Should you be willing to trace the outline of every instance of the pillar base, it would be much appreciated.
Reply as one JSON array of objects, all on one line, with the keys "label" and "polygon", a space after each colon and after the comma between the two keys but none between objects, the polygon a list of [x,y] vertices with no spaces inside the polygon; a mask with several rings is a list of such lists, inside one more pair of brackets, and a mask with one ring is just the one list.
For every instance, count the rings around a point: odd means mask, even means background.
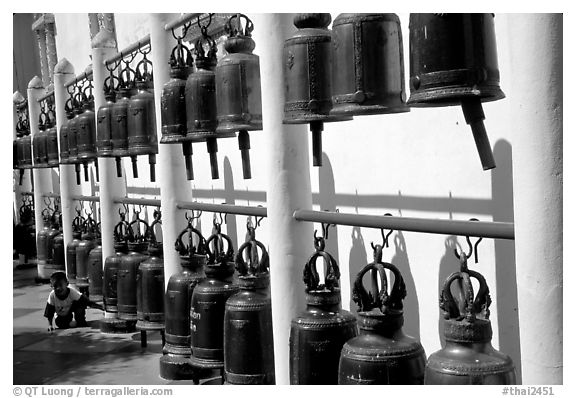
[{"label": "pillar base", "polygon": [[131,321],[128,321],[116,318],[105,318],[100,320],[99,325],[100,323],[100,330],[102,333],[119,334],[132,333],[136,332],[135,322]]}]

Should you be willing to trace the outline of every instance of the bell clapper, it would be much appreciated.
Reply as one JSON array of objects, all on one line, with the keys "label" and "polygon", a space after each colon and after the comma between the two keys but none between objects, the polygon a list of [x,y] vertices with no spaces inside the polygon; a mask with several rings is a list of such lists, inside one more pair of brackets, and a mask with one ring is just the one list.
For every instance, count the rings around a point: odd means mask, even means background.
[{"label": "bell clapper", "polygon": [[312,148],[313,162],[313,166],[319,167],[322,166],[322,141],[323,121],[311,121],[310,124],[310,129],[312,133]]},{"label": "bell clapper", "polygon": [[81,184],[80,169],[80,165],[79,163],[75,163],[75,165],[76,181],[77,185],[79,185]]},{"label": "bell clapper", "polygon": [[155,173],[156,155],[154,154],[149,154],[149,158],[150,176],[150,181],[152,182],[156,182]]},{"label": "bell clapper", "polygon": [[466,122],[471,126],[474,138],[481,162],[484,170],[489,170],[496,167],[491,147],[483,121],[485,117],[479,97],[471,99],[466,99],[462,100],[462,107]]},{"label": "bell clapper", "polygon": [[194,180],[194,175],[192,159],[193,150],[191,142],[183,142],[182,145],[182,151],[185,158],[185,163],[187,180]]},{"label": "bell clapper", "polygon": [[25,169],[20,169],[19,172],[19,185],[21,186],[23,182],[24,170]]},{"label": "bell clapper", "polygon": [[210,160],[211,168],[212,179],[219,179],[218,164],[217,154],[218,150],[217,141],[215,137],[210,137],[206,139],[207,149],[210,156]]},{"label": "bell clapper", "polygon": [[247,130],[240,130],[238,137],[239,148],[241,152],[243,171],[243,175],[244,179],[251,179],[251,174],[250,155],[249,151],[250,147],[250,141],[249,134]]},{"label": "bell clapper", "polygon": [[99,170],[98,161],[99,160],[95,159],[94,164],[95,167],[96,181],[99,182]]},{"label": "bell clapper", "polygon": [[116,162],[116,165],[117,177],[122,177],[121,157],[117,157],[115,158]]},{"label": "bell clapper", "polygon": [[134,178],[138,178],[137,158],[137,156],[136,155],[132,155],[131,158],[132,165],[133,175]]}]

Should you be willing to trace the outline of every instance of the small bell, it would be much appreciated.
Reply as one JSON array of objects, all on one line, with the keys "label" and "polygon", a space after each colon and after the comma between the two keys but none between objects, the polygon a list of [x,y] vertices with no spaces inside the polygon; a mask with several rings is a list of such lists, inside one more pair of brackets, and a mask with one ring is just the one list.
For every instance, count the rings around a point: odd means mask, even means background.
[{"label": "small bell", "polygon": [[[229,298],[226,303],[224,317],[224,374],[225,384],[261,384],[270,385],[275,384],[274,355],[269,270],[269,257],[264,245],[255,239],[255,228],[248,225],[249,239],[238,250],[235,260],[236,268],[238,272],[238,284],[240,291]],[[258,256],[258,247],[262,254]]]},{"label": "small bell", "polygon": [[115,158],[116,162],[117,177],[122,177],[122,165],[121,158],[128,156],[128,128],[127,124],[128,114],[128,105],[130,101],[130,97],[135,93],[134,81],[135,71],[130,68],[130,61],[123,59],[124,66],[119,75],[119,95],[112,108],[111,135],[112,139],[112,153]]},{"label": "small bell", "polygon": [[[189,360],[191,352],[190,309],[192,294],[197,284],[205,278],[204,268],[206,264],[206,241],[199,230],[192,226],[192,218],[189,218],[187,227],[178,235],[175,245],[176,250],[179,254],[182,272],[174,274],[169,279],[165,295],[165,336],[166,342],[163,348],[163,355],[160,359],[160,377],[168,380],[197,379],[197,374]],[[197,242],[194,246],[193,237],[197,236]],[[188,234],[188,239],[182,239]]]},{"label": "small bell", "polygon": [[407,112],[404,76],[404,65],[402,36],[399,17],[395,14],[340,14],[332,23],[334,61],[332,95],[333,106],[330,115],[365,115],[402,112]]},{"label": "small bell", "polygon": [[97,121],[96,141],[97,157],[114,157],[113,152],[112,129],[113,124],[112,115],[112,111],[115,103],[116,93],[119,88],[119,78],[113,75],[114,68],[110,69],[107,64],[106,67],[109,71],[109,75],[105,80],[103,86],[104,95],[105,99],[105,103],[99,107],[96,117]]},{"label": "small bell", "polygon": [[[253,29],[253,22],[243,14],[236,14],[230,18],[225,26],[228,37],[224,44],[227,54],[219,61],[215,71],[216,83],[217,116],[218,122],[217,133],[232,133],[239,132],[238,140],[242,158],[243,172],[244,179],[251,179],[250,158],[249,154],[250,144],[248,131],[262,130],[262,107],[259,57],[251,52],[255,49],[255,43],[251,36]],[[242,31],[241,18],[245,19],[245,25]],[[232,22],[236,18],[236,27]]]},{"label": "small bell", "polygon": [[500,88],[493,14],[468,14],[450,13],[448,14],[410,14],[410,87],[411,95],[407,103],[414,107],[441,107],[461,104],[466,121],[471,127],[483,169],[488,170],[495,167],[491,146],[483,123],[484,117],[481,102],[494,101],[504,98],[504,94]]},{"label": "small bell", "polygon": [[235,137],[234,132],[216,134],[217,120],[215,74],[214,70],[217,63],[217,48],[216,43],[207,33],[207,26],[202,26],[202,35],[196,42],[194,47],[196,71],[190,74],[187,80],[185,89],[186,105],[187,134],[185,140],[191,142],[206,142],[207,148],[210,158],[212,180],[219,178],[217,154],[217,138]]},{"label": "small bell", "polygon": [[135,80],[137,91],[129,100],[127,113],[128,153],[131,158],[134,179],[138,177],[137,160],[137,155],[148,155],[149,159],[150,173],[150,179],[153,183],[156,179],[155,174],[156,155],[158,151],[156,128],[155,105],[153,90],[152,63],[147,59],[147,55],[151,50],[146,51],[140,50],[143,55],[143,59],[138,64],[136,68]]},{"label": "small bell", "polygon": [[192,143],[189,141],[185,141],[187,131],[186,112],[186,100],[185,91],[187,78],[193,70],[193,58],[191,52],[182,42],[190,25],[189,24],[184,26],[182,36],[176,36],[173,29],[172,34],[177,41],[177,45],[173,49],[171,53],[169,63],[171,67],[170,72],[170,79],[163,87],[161,101],[162,137],[160,141],[161,144],[167,144],[182,143],[182,149],[185,160],[187,179],[192,181],[194,178],[192,159]]},{"label": "small bell", "polygon": [[[403,385],[423,384],[426,356],[422,345],[415,339],[405,334],[401,328],[404,322],[403,311],[403,300],[406,295],[405,283],[399,270],[392,264],[382,262],[382,245],[375,246],[374,261],[363,268],[358,274],[353,287],[353,299],[359,306],[358,319],[360,334],[347,342],[342,349],[340,356],[338,384]],[[362,284],[362,278],[369,271],[378,272],[380,276],[380,290],[376,279],[372,279],[372,292],[368,293]],[[394,283],[389,293],[386,269],[394,275]]]},{"label": "small bell", "polygon": [[[225,304],[229,297],[239,290],[232,282],[232,277],[234,273],[234,251],[232,241],[228,235],[221,233],[219,224],[216,224],[216,232],[207,239],[206,244],[208,259],[205,269],[206,278],[196,286],[192,295],[190,311],[191,345],[192,354],[189,360],[193,366],[202,369],[222,369],[224,365],[224,354],[223,350],[224,338],[224,318]],[[223,245],[224,240],[228,246],[226,251]],[[214,249],[210,251],[210,246],[213,241]]]},{"label": "small bell", "polygon": [[[304,267],[303,279],[306,286],[306,310],[292,320],[290,334],[290,383],[296,385],[330,384],[335,385],[338,381],[338,366],[341,349],[347,341],[357,335],[356,318],[349,312],[341,309],[341,302],[339,282],[340,272],[336,260],[328,253],[324,251],[325,245],[325,238],[315,236],[314,245],[316,250]],[[325,281],[321,284],[316,263],[321,257],[325,265]]]},{"label": "small bell", "polygon": [[[440,294],[440,307],[443,313],[444,334],[446,343],[442,349],[434,353],[429,357],[425,373],[424,384],[461,385],[485,385],[489,384],[508,385],[516,384],[515,369],[512,360],[506,355],[494,349],[491,344],[492,332],[489,307],[491,303],[488,287],[484,277],[480,273],[468,269],[466,265],[466,255],[460,255],[461,271],[451,274],[446,280]],[[464,295],[464,302],[457,304],[452,294],[451,287],[455,281],[461,281]],[[479,288],[475,297],[471,278],[477,279]]]},{"label": "small bell", "polygon": [[284,43],[284,61],[285,95],[284,117],[283,124],[310,124],[312,138],[313,166],[322,166],[322,141],[321,136],[324,122],[351,120],[351,117],[330,116],[330,111],[332,107],[332,62],[333,54],[331,33],[327,28],[331,21],[330,13],[318,13],[314,14],[297,14],[294,19],[294,24],[299,30]]}]

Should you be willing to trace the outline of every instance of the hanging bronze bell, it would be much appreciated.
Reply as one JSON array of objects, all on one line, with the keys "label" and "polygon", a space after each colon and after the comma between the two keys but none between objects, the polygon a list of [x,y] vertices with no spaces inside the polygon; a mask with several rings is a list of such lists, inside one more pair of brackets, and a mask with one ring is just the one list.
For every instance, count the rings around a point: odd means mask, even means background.
[{"label": "hanging bronze bell", "polygon": [[[341,300],[339,283],[340,273],[336,260],[328,253],[324,251],[325,245],[324,238],[315,238],[315,244],[316,251],[309,259],[304,268],[303,279],[306,286],[306,310],[292,320],[290,334],[290,383],[297,385],[338,384],[338,367],[340,352],[345,342],[357,335],[356,318],[349,312],[341,309]],[[326,265],[325,282],[321,283],[316,267],[316,262],[321,257]]]},{"label": "hanging bronze bell", "polygon": [[59,163],[59,157],[58,138],[56,124],[56,118],[54,110],[51,104],[48,113],[49,121],[46,127],[46,150],[47,154],[46,158],[48,167],[58,167]]},{"label": "hanging bronze bell", "polygon": [[76,248],[76,285],[79,291],[88,295],[89,281],[88,282],[89,259],[89,255],[91,250],[96,247],[95,237],[96,233],[96,221],[92,218],[90,213],[84,223],[81,239]]},{"label": "hanging bronze bell", "polygon": [[42,212],[43,222],[43,228],[37,233],[36,238],[38,273],[38,279],[49,279],[49,275],[46,274],[45,269],[48,254],[47,250],[48,250],[47,244],[48,234],[50,230],[50,216],[48,213],[48,209],[44,209]]},{"label": "hanging bronze bell", "polygon": [[101,234],[98,232],[95,238],[95,247],[89,252],[88,261],[88,281],[89,285],[88,288],[89,296],[92,301],[103,301],[103,271],[102,248]]},{"label": "hanging bronze bell", "polygon": [[19,169],[19,185],[22,185],[23,178],[25,170],[32,168],[32,154],[31,141],[28,118],[27,117],[27,101],[24,100],[16,104],[16,109],[18,116],[18,121],[16,125],[17,141],[16,139],[17,149],[17,166]]},{"label": "hanging bronze bell", "polygon": [[[183,141],[187,134],[185,89],[187,78],[193,70],[193,60],[191,52],[182,42],[182,37],[176,36],[172,30],[173,36],[179,41],[173,49],[171,53],[169,63],[171,67],[170,72],[170,79],[163,87],[161,101],[162,137],[159,143],[168,144],[182,143],[182,150],[185,157],[186,172],[188,180],[193,180],[194,176],[191,158],[192,152],[192,145],[190,141]],[[183,36],[186,34],[187,28],[185,25]]]},{"label": "hanging bronze bell", "polygon": [[47,140],[46,129],[49,122],[49,119],[46,111],[43,107],[39,116],[38,132],[33,135],[32,140],[33,151],[34,161],[34,168],[44,168],[48,167],[47,160]]},{"label": "hanging bronze bell", "polygon": [[125,65],[119,74],[119,94],[112,108],[111,115],[112,113],[111,129],[112,153],[115,158],[116,162],[117,177],[122,177],[122,165],[121,158],[128,156],[128,128],[127,124],[128,114],[128,105],[131,97],[134,93],[135,88],[133,79],[135,74],[134,70],[130,68],[128,60],[124,60]]},{"label": "hanging bronze bell", "polygon": [[[206,262],[206,242],[200,231],[192,227],[192,220],[188,219],[188,227],[180,233],[176,241],[175,246],[179,254],[182,271],[171,276],[166,289],[165,300],[165,344],[163,350],[164,355],[160,358],[160,377],[170,380],[191,379],[196,378],[196,373],[189,360],[191,352],[190,339],[190,309],[191,299],[194,289],[199,282],[205,278],[204,269]],[[188,237],[187,245],[182,239],[187,233]],[[198,240],[195,247],[193,239],[195,235]]]},{"label": "hanging bronze bell", "polygon": [[[229,298],[226,303],[224,317],[224,378],[226,384],[262,384],[275,385],[274,354],[270,292],[269,265],[269,256],[263,244],[255,239],[254,229],[248,231],[251,238],[239,248],[235,260],[236,268],[238,272],[238,286],[241,290]],[[257,252],[258,247],[262,253],[259,257]]]},{"label": "hanging bronze bell", "polygon": [[81,240],[82,230],[85,220],[81,215],[81,211],[77,210],[77,215],[74,219],[72,223],[72,240],[67,244],[66,249],[66,267],[67,277],[70,283],[75,284],[76,282],[76,251]]},{"label": "hanging bronze bell", "polygon": [[333,107],[329,114],[336,115],[364,115],[407,112],[404,76],[404,65],[402,36],[399,17],[395,14],[340,14],[332,24],[332,37],[334,61],[332,95]]},{"label": "hanging bronze bell", "polygon": [[[225,26],[228,37],[224,43],[224,47],[227,53],[218,63],[215,70],[215,76],[218,124],[217,129],[218,134],[239,132],[238,138],[239,148],[241,152],[244,179],[251,179],[250,154],[249,156],[250,142],[248,131],[262,130],[262,105],[259,57],[251,52],[255,49],[255,43],[251,36],[253,29],[253,22],[243,14],[236,14],[229,19]],[[241,18],[245,20],[245,25],[242,30]]]},{"label": "hanging bronze bell", "polygon": [[54,258],[56,239],[63,234],[60,228],[61,214],[56,206],[49,219],[50,226],[47,234],[45,243],[46,245],[46,254],[45,271],[47,275],[51,275],[54,272],[63,268],[60,264],[56,265]]},{"label": "hanging bronze bell", "polygon": [[75,115],[73,108],[73,98],[71,97],[66,101],[65,106],[65,111],[67,119],[61,124],[60,129],[59,145],[60,157],[60,164],[70,164],[69,155],[69,144],[68,140],[69,130],[69,124],[71,120]]},{"label": "hanging bronze bell", "polygon": [[435,107],[455,105],[461,105],[466,121],[471,127],[483,169],[488,170],[495,167],[491,146],[483,123],[484,117],[481,102],[494,101],[504,98],[504,93],[500,90],[494,23],[494,14],[469,14],[449,13],[447,14],[410,14],[410,85],[411,95],[407,104],[416,107]]},{"label": "hanging bronze bell", "polygon": [[[150,258],[147,254],[148,244],[146,238],[149,232],[149,227],[146,221],[139,217],[139,212],[135,212],[137,217],[129,224],[129,234],[127,246],[128,248],[128,254],[121,257],[121,262],[118,270],[117,291],[118,317],[123,320],[130,321],[135,324],[137,320],[137,276],[138,268],[142,262]],[[140,226],[145,227],[142,232]]]},{"label": "hanging bronze bell", "polygon": [[217,138],[235,137],[235,132],[217,134],[217,110],[215,74],[214,70],[217,63],[216,53],[217,49],[215,41],[206,33],[197,40],[194,47],[196,71],[190,74],[186,82],[185,93],[187,129],[187,134],[184,140],[191,142],[206,142],[208,152],[210,156],[211,172],[212,179],[219,179],[217,152]]},{"label": "hanging bronze bell", "polygon": [[312,138],[313,166],[322,166],[322,142],[321,135],[324,122],[351,120],[351,117],[331,116],[330,111],[332,107],[332,52],[331,33],[327,28],[331,21],[330,13],[313,13],[309,14],[297,14],[294,18],[294,24],[299,30],[284,43],[284,61],[285,93],[284,124],[310,124]]},{"label": "hanging bronze bell", "polygon": [[113,74],[113,70],[109,69],[110,75],[105,80],[103,86],[104,95],[105,99],[105,103],[99,107],[96,117],[97,122],[96,137],[96,149],[98,157],[114,157],[113,152],[112,129],[113,121],[112,110],[114,106],[119,83],[119,79]]},{"label": "hanging bronze bell", "polygon": [[[487,284],[484,277],[476,271],[468,270],[465,255],[461,255],[461,271],[451,274],[446,280],[440,294],[440,307],[443,313],[444,334],[446,342],[444,347],[430,356],[426,367],[424,384],[458,385],[511,385],[516,383],[514,364],[509,357],[493,348],[491,344],[492,332],[491,323],[489,319],[489,308],[491,301]],[[455,281],[461,281],[465,302],[457,303],[452,295],[451,286]],[[478,280],[478,291],[475,298],[471,278]]]},{"label": "hanging bronze bell", "polygon": [[154,210],[154,220],[150,225],[148,237],[148,250],[149,258],[142,262],[138,268],[137,277],[137,319],[136,328],[140,330],[164,330],[164,268],[162,242],[158,242],[156,236],[155,229],[157,225],[161,225],[161,214],[159,210]]},{"label": "hanging bronze bell", "polygon": [[118,318],[118,296],[117,292],[118,272],[120,268],[122,257],[126,255],[128,251],[127,242],[130,225],[125,219],[125,213],[119,211],[121,221],[115,225],[113,234],[114,236],[114,246],[115,254],[106,258],[104,263],[103,280],[103,303],[106,314],[104,318],[100,321],[100,331],[104,333],[129,333],[135,331],[135,324],[131,321],[122,320]]},{"label": "hanging bronze bell", "polygon": [[[403,312],[403,300],[406,295],[406,287],[400,271],[392,264],[382,262],[382,245],[375,246],[374,261],[363,268],[358,274],[353,287],[353,299],[358,305],[358,319],[360,334],[344,344],[340,356],[338,384],[402,385],[423,384],[426,356],[422,345],[415,339],[405,334],[402,329],[404,321]],[[376,278],[372,279],[372,292],[368,293],[362,284],[362,278],[369,271],[378,272],[380,276],[380,287]],[[389,293],[386,269],[395,277],[393,285]]]},{"label": "hanging bronze bell", "polygon": [[73,103],[74,117],[68,122],[68,148],[69,152],[68,159],[70,164],[74,164],[76,177],[76,181],[77,185],[80,185],[81,178],[80,177],[80,166],[81,162],[78,156],[78,140],[80,116],[83,113],[82,108],[83,105],[81,87],[75,86],[78,90],[77,94],[73,94]]},{"label": "hanging bronze bell", "polygon": [[[221,233],[219,224],[217,224],[217,231],[207,239],[206,246],[208,261],[205,267],[206,278],[195,287],[191,298],[190,315],[191,345],[191,353],[190,361],[193,366],[202,369],[223,369],[224,361],[223,347],[224,343],[224,318],[225,304],[228,298],[239,290],[232,282],[232,276],[234,272],[234,251],[232,241],[228,235]],[[226,251],[223,246],[224,240],[228,246]],[[213,242],[214,250],[209,248]]]},{"label": "hanging bronze bell", "polygon": [[[96,125],[94,109],[94,99],[92,95],[92,83],[90,80],[88,85],[84,90],[82,96],[82,112],[79,117],[77,134],[78,156],[78,160],[81,161],[84,167],[84,175],[85,181],[89,181],[88,164],[93,161],[96,167],[96,175],[98,176],[96,145]],[[89,91],[88,95],[85,93]]]},{"label": "hanging bronze bell", "polygon": [[156,181],[155,174],[156,155],[158,152],[158,147],[156,129],[155,104],[153,90],[152,63],[147,59],[146,55],[150,50],[143,52],[144,56],[136,68],[135,80],[137,92],[131,97],[128,104],[127,117],[128,145],[128,153],[131,157],[133,174],[134,178],[138,178],[137,159],[137,155],[148,155],[150,168],[150,179],[152,182]]},{"label": "hanging bronze bell", "polygon": [[53,261],[54,269],[64,271],[65,269],[65,250],[63,233],[60,229],[58,234],[54,237],[53,246],[53,253],[52,257]]}]

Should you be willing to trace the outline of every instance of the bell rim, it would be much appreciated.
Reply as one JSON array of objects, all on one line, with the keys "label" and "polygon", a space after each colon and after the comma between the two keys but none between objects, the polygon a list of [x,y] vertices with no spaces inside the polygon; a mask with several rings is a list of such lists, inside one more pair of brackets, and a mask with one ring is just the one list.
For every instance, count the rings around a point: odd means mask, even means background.
[{"label": "bell rim", "polygon": [[381,22],[379,21],[394,22],[400,24],[400,20],[397,14],[393,13],[357,13],[359,14],[351,13],[341,13],[336,17],[332,23],[332,30],[337,27],[343,25],[352,23],[373,22]]},{"label": "bell rim", "polygon": [[330,111],[330,115],[335,116],[360,116],[384,114],[390,114],[410,112],[410,107],[405,104],[394,106],[372,105],[362,105],[354,103],[341,103],[333,106],[332,110]]},{"label": "bell rim", "polygon": [[482,102],[490,102],[500,100],[505,98],[505,93],[498,87],[488,88],[459,87],[461,88],[436,88],[416,91],[412,92],[407,102],[408,107],[439,107],[461,105],[462,99],[477,98]]}]

